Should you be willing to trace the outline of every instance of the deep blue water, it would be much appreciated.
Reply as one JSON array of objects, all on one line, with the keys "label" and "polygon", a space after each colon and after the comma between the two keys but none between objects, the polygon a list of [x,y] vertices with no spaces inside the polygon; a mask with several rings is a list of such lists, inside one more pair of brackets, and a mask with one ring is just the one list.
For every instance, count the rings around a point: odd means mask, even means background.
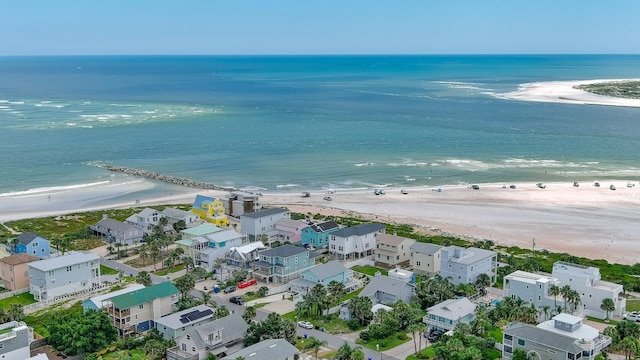
[{"label": "deep blue water", "polygon": [[401,186],[439,185],[466,182],[499,182],[615,179],[640,180],[640,109],[615,107],[525,102],[501,99],[494,95],[516,90],[523,82],[640,77],[640,56],[581,56],[379,56],[185,57],[0,57],[0,193],[113,179],[106,171],[91,165],[105,163],[138,168],[224,185],[272,190],[339,188],[365,188],[390,184]]}]

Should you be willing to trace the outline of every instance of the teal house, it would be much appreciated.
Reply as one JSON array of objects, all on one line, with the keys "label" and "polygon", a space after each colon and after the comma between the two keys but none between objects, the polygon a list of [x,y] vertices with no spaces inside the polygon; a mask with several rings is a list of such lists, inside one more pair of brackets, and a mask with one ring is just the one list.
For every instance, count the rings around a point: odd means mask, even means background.
[{"label": "teal house", "polygon": [[266,282],[283,283],[287,283],[291,280],[299,277],[302,272],[316,265],[316,258],[320,255],[300,246],[288,245],[284,245],[275,248],[264,250],[258,253],[260,259],[251,264],[255,277]]},{"label": "teal house", "polygon": [[339,225],[332,221],[328,221],[326,222],[317,224],[315,223],[310,223],[308,227],[302,229],[301,234],[301,244],[318,248],[328,245],[328,235],[340,229]]}]

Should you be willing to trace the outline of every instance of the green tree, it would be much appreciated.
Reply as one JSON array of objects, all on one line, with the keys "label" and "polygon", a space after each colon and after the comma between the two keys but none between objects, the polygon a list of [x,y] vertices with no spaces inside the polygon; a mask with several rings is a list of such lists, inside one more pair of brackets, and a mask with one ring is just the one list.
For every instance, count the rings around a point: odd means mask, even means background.
[{"label": "green tree", "polygon": [[140,271],[136,276],[136,282],[145,286],[146,287],[151,285],[152,283],[150,274],[146,271],[142,270],[144,271]]},{"label": "green tree", "polygon": [[371,312],[371,308],[373,305],[371,299],[368,297],[356,297],[351,299],[347,306],[351,314],[351,318],[356,319],[361,326],[365,326],[369,324],[373,317],[373,313]]},{"label": "green tree", "polygon": [[274,313],[270,313],[265,320],[257,322],[250,323],[244,340],[244,345],[249,346],[267,339],[276,339],[281,338],[286,340],[292,344],[295,344],[297,335],[296,334],[296,326],[292,321],[285,319]]},{"label": "green tree", "polygon": [[269,288],[265,286],[261,286],[258,290],[256,294],[258,297],[262,298],[267,296],[268,294]]},{"label": "green tree", "polygon": [[629,336],[630,337],[625,337],[618,345],[621,350],[625,353],[625,358],[628,359],[632,359],[632,355],[635,355],[638,351],[638,338],[631,337]]},{"label": "green tree", "polygon": [[10,305],[8,310],[6,314],[6,317],[8,321],[21,321],[24,317],[24,313],[23,306],[14,303]]},{"label": "green tree", "polygon": [[611,298],[604,298],[600,307],[606,314],[605,318],[608,319],[609,317],[609,313],[615,311],[615,304]]},{"label": "green tree", "polygon": [[187,273],[187,274],[175,280],[175,285],[181,293],[183,298],[187,296],[188,292],[192,290],[194,288],[195,284],[195,280],[193,276],[191,274]]},{"label": "green tree", "polygon": [[564,304],[563,308],[566,313],[567,310],[567,304],[569,303],[569,299],[571,295],[572,289],[569,285],[566,285],[560,288],[560,292],[564,299]]},{"label": "green tree", "polygon": [[74,355],[95,352],[105,348],[116,340],[118,333],[116,328],[112,326],[108,314],[102,311],[89,310],[85,312],[77,311],[67,311],[55,313],[47,324],[47,328],[49,332],[48,343],[58,350],[63,352],[68,355]]},{"label": "green tree", "polygon": [[361,347],[357,346],[352,348],[346,341],[342,346],[340,346],[333,358],[335,360],[364,360],[365,356],[364,352],[363,352]]},{"label": "green tree", "polygon": [[216,309],[214,318],[219,319],[227,316],[230,315],[230,312],[228,308],[221,306],[217,307]]},{"label": "green tree", "polygon": [[527,356],[526,352],[522,349],[515,349],[512,354],[512,360],[527,360]]},{"label": "green tree", "polygon": [[491,285],[491,279],[489,275],[485,273],[482,273],[478,275],[476,279],[475,284],[479,289],[481,289],[480,293],[483,294],[485,293],[487,287]]},{"label": "green tree", "polygon": [[327,345],[327,341],[318,339],[315,337],[311,336],[306,341],[305,339],[304,350],[310,350],[314,353],[316,360],[318,360],[318,354],[320,350],[322,347]]},{"label": "green tree", "polygon": [[255,307],[251,306],[247,306],[244,311],[242,316],[245,321],[245,322],[249,323],[256,317],[257,313],[257,311]]},{"label": "green tree", "polygon": [[552,284],[549,288],[549,293],[554,296],[554,308],[557,308],[557,296],[561,294],[560,287],[554,284]]}]

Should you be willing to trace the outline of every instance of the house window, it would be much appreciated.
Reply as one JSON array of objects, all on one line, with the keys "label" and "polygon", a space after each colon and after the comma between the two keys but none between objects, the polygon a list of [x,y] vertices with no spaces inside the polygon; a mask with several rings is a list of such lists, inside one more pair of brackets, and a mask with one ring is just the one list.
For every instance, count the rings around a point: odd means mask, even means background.
[{"label": "house window", "polygon": [[138,319],[138,315],[136,313],[135,318],[136,321]]},{"label": "house window", "polygon": [[513,338],[513,336],[508,334],[505,334],[504,337],[506,340],[512,340]]},{"label": "house window", "polygon": [[509,346],[504,346],[504,351],[507,353],[512,353],[512,348]]},{"label": "house window", "polygon": [[68,272],[72,271],[72,266],[67,266],[66,269],[67,273]]},{"label": "house window", "polygon": [[187,340],[190,340],[190,336],[188,333],[186,336]]},{"label": "house window", "polygon": [[517,345],[524,346],[525,346],[525,341],[522,339],[518,339],[517,343],[519,344]]},{"label": "house window", "polygon": [[44,247],[42,250],[41,248],[41,253],[44,253],[45,251]]},{"label": "house window", "polygon": [[186,351],[186,344],[182,343],[184,344],[181,344],[182,351]]},{"label": "house window", "polygon": [[139,307],[139,309],[143,309],[144,308],[144,304],[140,304]]},{"label": "house window", "polygon": [[192,352],[195,352],[196,351],[194,346],[193,348],[192,346]]},{"label": "house window", "polygon": [[416,264],[417,266],[421,266],[421,262],[419,261],[417,261]]}]

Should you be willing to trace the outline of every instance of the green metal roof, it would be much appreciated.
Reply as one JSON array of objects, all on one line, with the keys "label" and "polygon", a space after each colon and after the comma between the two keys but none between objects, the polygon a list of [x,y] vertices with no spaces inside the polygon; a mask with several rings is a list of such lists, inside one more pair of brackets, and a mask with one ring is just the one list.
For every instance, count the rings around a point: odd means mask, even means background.
[{"label": "green metal roof", "polygon": [[189,247],[193,246],[192,245],[192,240],[190,239],[181,239],[183,240],[174,241],[178,244],[183,245]]},{"label": "green metal roof", "polygon": [[208,234],[217,232],[222,230],[222,228],[220,228],[212,224],[206,223],[194,227],[182,230],[181,231],[182,233],[194,236],[202,236]]},{"label": "green metal roof", "polygon": [[111,301],[116,307],[122,310],[138,305],[150,302],[156,299],[170,296],[179,293],[179,291],[171,282],[167,281],[159,284],[154,285],[132,292],[120,295],[112,298]]}]

